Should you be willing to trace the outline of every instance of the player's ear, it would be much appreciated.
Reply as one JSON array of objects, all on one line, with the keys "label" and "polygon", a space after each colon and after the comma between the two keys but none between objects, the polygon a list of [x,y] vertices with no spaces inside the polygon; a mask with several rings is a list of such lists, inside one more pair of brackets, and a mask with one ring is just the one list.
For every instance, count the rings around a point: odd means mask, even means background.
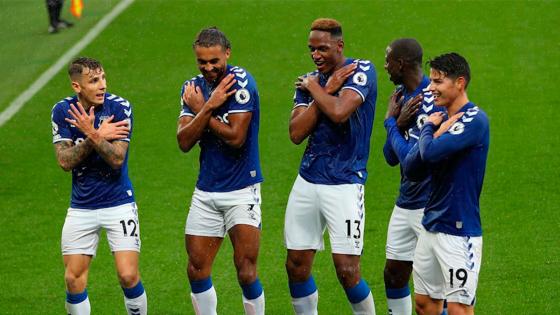
[{"label": "player's ear", "polygon": [[229,59],[231,53],[231,49],[229,48],[228,47],[225,51],[226,59]]},{"label": "player's ear", "polygon": [[465,90],[466,86],[466,81],[465,77],[461,76],[459,76],[455,81],[455,83],[456,87],[460,90]]},{"label": "player's ear", "polygon": [[337,47],[339,52],[343,52],[342,51],[344,47],[344,41],[341,39],[340,38],[337,42]]},{"label": "player's ear", "polygon": [[77,94],[81,92],[81,87],[78,81],[73,79],[72,78],[71,85],[71,86],[75,93]]}]

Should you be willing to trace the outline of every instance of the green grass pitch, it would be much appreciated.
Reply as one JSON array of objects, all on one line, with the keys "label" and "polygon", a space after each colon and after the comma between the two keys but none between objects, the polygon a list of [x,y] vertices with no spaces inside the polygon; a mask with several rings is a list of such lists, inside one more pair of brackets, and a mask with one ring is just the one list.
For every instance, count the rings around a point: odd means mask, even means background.
[{"label": "green grass pitch", "polygon": [[[378,100],[369,164],[370,176],[366,185],[366,228],[362,272],[373,291],[378,315],[387,312],[382,277],[387,222],[398,190],[399,171],[384,164],[382,149],[385,133],[381,124],[392,85],[383,69],[385,46],[396,37],[415,37],[423,44],[426,59],[447,51],[458,51],[468,59],[473,74],[468,96],[490,115],[491,144],[481,204],[484,233],[483,265],[478,285],[477,314],[559,314],[560,230],[560,139],[556,123],[560,121],[558,83],[560,64],[559,1],[463,1],[459,2],[405,1],[308,1],[136,1],[80,54],[99,58],[105,66],[110,91],[129,99],[134,106],[135,126],[128,165],[139,205],[142,233],[141,274],[148,294],[150,314],[193,314],[185,272],[186,258],[183,242],[185,218],[198,171],[198,150],[182,155],[175,141],[176,120],[179,112],[179,90],[183,81],[198,73],[190,45],[200,28],[216,25],[226,33],[233,44],[231,64],[243,66],[255,76],[261,97],[260,153],[265,180],[262,186],[263,231],[258,271],[266,292],[267,314],[292,314],[284,266],[283,225],[284,210],[304,147],[290,144],[287,128],[292,105],[293,83],[297,76],[313,69],[306,43],[310,23],[317,17],[334,17],[343,23],[346,56],[373,60],[378,72]],[[63,70],[10,121],[0,128],[0,314],[64,314],[63,264],[60,254],[60,234],[70,195],[70,175],[57,167],[51,142],[50,111],[54,103],[72,92]],[[0,0],[0,111],[5,107],[118,2],[103,0],[85,1],[84,17],[72,29],[53,36],[48,35],[44,1]],[[104,236],[90,270],[88,290],[94,314],[124,314],[122,295]],[[215,263],[213,277],[218,295],[219,314],[242,314],[241,292],[237,284],[229,240],[225,240]],[[336,277],[328,250],[317,254],[313,272],[320,291],[319,314],[349,314],[350,308]]]}]

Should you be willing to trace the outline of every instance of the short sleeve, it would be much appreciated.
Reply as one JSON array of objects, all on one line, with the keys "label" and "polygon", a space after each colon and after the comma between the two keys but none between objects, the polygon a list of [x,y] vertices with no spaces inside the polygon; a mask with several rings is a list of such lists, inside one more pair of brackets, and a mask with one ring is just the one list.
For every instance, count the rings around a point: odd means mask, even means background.
[{"label": "short sleeve", "polygon": [[228,113],[235,113],[252,112],[257,108],[258,104],[258,93],[255,81],[250,74],[243,69],[238,67],[234,67],[231,71],[235,76],[236,83],[231,88],[237,90],[235,94],[231,98],[230,96]]},{"label": "short sleeve", "polygon": [[195,115],[188,105],[183,99],[183,95],[185,90],[186,85],[189,81],[190,83],[192,81],[190,79],[183,84],[181,88],[179,97],[180,101],[181,109],[180,113],[179,118],[185,116],[189,116],[194,117]]},{"label": "short sleeve", "polygon": [[363,102],[365,101],[365,97],[377,87],[375,69],[371,62],[366,60],[356,60],[358,66],[354,74],[348,78],[341,89],[349,89],[353,90],[358,93],[361,97]]},{"label": "short sleeve", "polygon": [[[123,121],[127,121],[130,130],[127,138],[119,139],[119,141],[124,141],[129,142],[132,137],[133,129],[133,119],[132,106],[128,100],[122,100],[124,101],[116,102],[115,106],[115,114],[114,112],[115,117],[113,122]],[[121,99],[120,97],[117,101]]]},{"label": "short sleeve", "polygon": [[52,128],[53,140],[53,144],[61,141],[73,141],[69,123],[64,120],[68,117],[64,109],[64,102],[60,102],[55,105],[52,110],[51,117]]}]

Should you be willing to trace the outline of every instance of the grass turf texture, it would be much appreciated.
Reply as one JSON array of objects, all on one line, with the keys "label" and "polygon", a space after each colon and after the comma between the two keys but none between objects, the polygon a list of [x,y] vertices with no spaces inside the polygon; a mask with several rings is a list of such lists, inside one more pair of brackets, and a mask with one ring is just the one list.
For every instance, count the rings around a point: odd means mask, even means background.
[{"label": "grass turf texture", "polygon": [[[291,144],[287,132],[295,77],[313,69],[306,43],[310,21],[321,16],[334,17],[343,23],[346,56],[373,60],[378,72],[378,102],[369,165],[370,176],[366,185],[367,218],[362,273],[373,290],[378,314],[384,314],[386,307],[382,276],[386,227],[398,188],[399,171],[385,165],[381,151],[385,135],[382,124],[388,97],[394,88],[383,69],[384,49],[391,40],[400,37],[416,37],[423,45],[426,59],[448,51],[459,51],[471,64],[472,77],[468,96],[488,113],[491,123],[491,146],[481,204],[484,233],[483,263],[477,295],[477,314],[539,314],[559,311],[560,244],[558,240],[559,137],[554,126],[560,117],[554,106],[560,99],[554,88],[559,71],[560,35],[555,31],[560,10],[559,2],[348,2],[227,2],[137,1],[80,54],[99,58],[105,66],[110,91],[129,99],[134,106],[135,126],[128,165],[139,205],[142,233],[141,274],[148,294],[150,314],[192,314],[185,271],[186,257],[183,247],[184,221],[198,172],[198,149],[184,156],[177,148],[175,137],[179,90],[183,81],[198,73],[190,44],[200,28],[217,24],[228,36],[233,46],[230,64],[243,66],[256,77],[261,99],[260,152],[265,181],[262,187],[263,227],[259,271],[266,293],[267,314],[292,314],[284,267],[283,226],[284,209],[304,147]],[[61,72],[0,130],[0,284],[0,314],[63,314],[64,291],[63,268],[60,255],[60,234],[70,194],[70,175],[58,169],[51,144],[50,111],[53,104],[71,93],[66,73]],[[44,4],[27,1],[3,1],[0,32],[3,70],[0,109],[4,107],[92,26],[116,1],[87,1],[84,16],[74,29],[49,37],[46,33],[47,22]],[[90,271],[88,289],[94,314],[124,313],[122,298],[106,240],[103,236]],[[230,243],[226,238],[216,260],[213,275],[218,297],[218,311],[222,314],[242,314],[241,295],[236,279]],[[320,291],[319,314],[350,313],[350,309],[333,269],[329,251],[317,253],[313,272]]]}]

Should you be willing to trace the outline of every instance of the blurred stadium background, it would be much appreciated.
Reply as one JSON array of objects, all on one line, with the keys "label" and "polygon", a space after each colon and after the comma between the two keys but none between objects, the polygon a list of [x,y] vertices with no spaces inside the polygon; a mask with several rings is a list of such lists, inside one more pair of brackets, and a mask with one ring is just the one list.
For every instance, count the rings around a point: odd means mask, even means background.
[{"label": "blurred stadium background", "polygon": [[[101,59],[107,73],[109,91],[127,98],[134,105],[135,127],[128,165],[139,205],[142,234],[141,274],[148,294],[150,314],[193,314],[185,272],[186,258],[183,244],[184,222],[198,171],[198,149],[186,155],[179,152],[175,141],[176,119],[179,112],[179,90],[184,80],[198,73],[190,44],[200,28],[215,25],[225,31],[233,45],[231,64],[243,66],[256,77],[261,97],[260,151],[265,181],[263,185],[263,230],[259,269],[266,294],[267,314],[292,314],[284,265],[283,212],[305,145],[295,146],[288,140],[288,122],[292,106],[293,82],[298,75],[313,69],[306,43],[310,23],[317,17],[336,17],[343,25],[346,56],[372,60],[378,71],[378,99],[366,190],[367,219],[362,270],[373,291],[378,315],[386,312],[382,275],[387,224],[398,188],[399,170],[385,165],[381,151],[385,135],[382,122],[388,98],[393,88],[383,68],[385,47],[396,37],[415,37],[423,45],[425,60],[447,51],[459,51],[471,64],[472,78],[468,96],[488,113],[491,123],[491,146],[481,203],[484,233],[483,265],[479,281],[476,311],[480,314],[559,314],[560,244],[560,170],[558,120],[560,61],[559,1],[551,1],[217,1],[137,0],[79,54]],[[72,93],[64,69],[33,97],[20,112],[0,128],[0,314],[62,314],[64,310],[63,264],[60,254],[60,233],[70,196],[70,176],[57,166],[51,142],[50,110],[57,101]],[[0,0],[0,112],[119,2],[114,0],[86,0],[82,20],[72,20],[65,5],[63,16],[77,23],[74,28],[49,36],[44,0]],[[94,314],[124,314],[122,295],[104,236],[90,272],[88,289]],[[219,314],[242,314],[241,293],[235,278],[230,242],[225,241],[215,264],[213,278],[219,298]],[[320,291],[319,314],[346,314],[351,312],[333,269],[329,251],[318,253],[313,271]]]}]

